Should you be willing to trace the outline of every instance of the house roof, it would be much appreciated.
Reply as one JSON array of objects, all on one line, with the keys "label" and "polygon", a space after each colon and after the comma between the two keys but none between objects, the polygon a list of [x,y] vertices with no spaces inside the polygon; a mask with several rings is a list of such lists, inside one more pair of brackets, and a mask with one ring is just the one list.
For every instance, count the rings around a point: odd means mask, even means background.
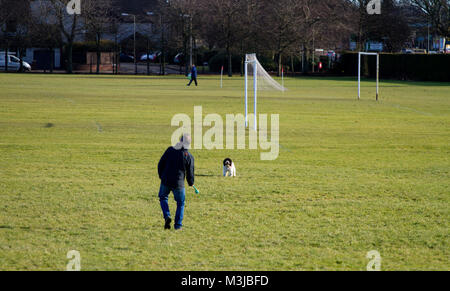
[{"label": "house roof", "polygon": [[148,12],[153,12],[157,10],[158,6],[158,0],[114,0],[117,8],[122,13],[130,13],[138,15],[144,15]]}]

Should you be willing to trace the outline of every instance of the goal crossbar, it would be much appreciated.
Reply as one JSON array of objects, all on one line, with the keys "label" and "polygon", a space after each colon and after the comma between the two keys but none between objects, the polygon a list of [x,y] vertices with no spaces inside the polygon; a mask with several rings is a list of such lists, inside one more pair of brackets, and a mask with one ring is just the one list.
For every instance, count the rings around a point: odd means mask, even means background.
[{"label": "goal crossbar", "polygon": [[380,57],[379,53],[361,52],[359,52],[358,55],[358,100],[362,99],[361,98],[361,56],[364,55],[372,56],[376,56],[376,99],[378,102],[379,98],[379,75],[380,61]]}]

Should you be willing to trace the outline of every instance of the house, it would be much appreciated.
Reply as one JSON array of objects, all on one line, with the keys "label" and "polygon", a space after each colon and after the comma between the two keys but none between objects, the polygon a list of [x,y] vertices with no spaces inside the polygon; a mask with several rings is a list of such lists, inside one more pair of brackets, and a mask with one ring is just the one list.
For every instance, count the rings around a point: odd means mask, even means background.
[{"label": "house", "polygon": [[[52,9],[48,9],[50,6],[49,0],[11,0],[12,5],[17,5],[18,2],[30,6],[25,9],[20,9],[29,16],[18,15],[17,18],[22,19],[29,17],[35,20],[40,18],[42,25],[34,25],[34,30],[37,27],[43,27],[39,35],[34,36],[28,31],[24,31],[22,34],[30,39],[25,42],[18,37],[22,35],[19,22],[13,20],[6,23],[0,23],[0,38],[16,39],[15,43],[11,42],[10,50],[14,51],[26,61],[30,63],[35,63],[40,58],[53,60],[53,68],[60,68],[64,65],[62,47],[62,43],[65,38],[63,34],[58,35],[50,28],[58,25],[58,19]],[[134,33],[146,36],[155,41],[160,37],[154,24],[159,18],[156,12],[158,11],[158,0],[152,0],[143,1],[137,0],[112,0],[114,9],[113,12],[114,19],[118,22],[111,23],[111,27],[103,33],[102,39],[113,41],[120,43],[124,40],[133,38]],[[77,26],[75,30],[75,42],[84,42],[93,40],[92,33],[86,28],[83,16],[83,10],[77,20]],[[67,32],[71,30],[73,17],[65,12],[63,22]]]}]

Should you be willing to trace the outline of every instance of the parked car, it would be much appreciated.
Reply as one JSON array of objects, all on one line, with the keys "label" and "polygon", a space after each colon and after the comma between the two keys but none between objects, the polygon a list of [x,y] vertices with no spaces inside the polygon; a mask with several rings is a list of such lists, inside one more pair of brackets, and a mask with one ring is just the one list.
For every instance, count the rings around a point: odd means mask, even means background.
[{"label": "parked car", "polygon": [[152,53],[148,55],[146,54],[142,55],[140,59],[141,61],[145,61],[149,60],[150,61],[154,61],[159,57],[161,56],[161,52],[154,52],[156,53]]},{"label": "parked car", "polygon": [[182,64],[184,61],[184,54],[182,53],[178,53],[174,58],[174,63],[177,64]]},{"label": "parked car", "polygon": [[[15,72],[19,72],[21,69],[21,60],[18,58],[12,55],[8,55],[8,71]],[[0,71],[4,71],[5,69],[5,58],[4,54],[0,54]],[[31,71],[31,65],[24,61],[22,61],[22,71],[26,72],[27,71]]]},{"label": "parked car", "polygon": [[413,49],[413,53],[416,54],[427,54],[427,50],[425,49]]},{"label": "parked car", "polygon": [[134,61],[134,57],[130,55],[128,55],[124,53],[120,53],[120,62],[127,63],[133,63]]},{"label": "parked car", "polygon": [[402,49],[401,53],[406,54],[413,54],[413,50],[412,49],[408,49],[404,48],[405,49]]}]

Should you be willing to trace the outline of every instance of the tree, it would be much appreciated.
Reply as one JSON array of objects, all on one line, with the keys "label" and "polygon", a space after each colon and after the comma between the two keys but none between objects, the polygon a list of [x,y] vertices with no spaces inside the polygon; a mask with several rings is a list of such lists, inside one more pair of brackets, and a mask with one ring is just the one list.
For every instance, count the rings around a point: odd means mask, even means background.
[{"label": "tree", "polygon": [[381,8],[383,13],[379,15],[372,15],[368,17],[365,34],[367,39],[378,41],[384,43],[384,51],[393,52],[399,51],[408,40],[411,32],[407,22],[407,20],[403,13],[401,8],[392,0],[383,0]]},{"label": "tree", "polygon": [[39,1],[35,7],[37,13],[31,15],[30,20],[30,31],[31,41],[33,45],[37,45],[37,47],[48,48],[51,53],[50,73],[52,73],[54,68],[54,49],[62,46],[63,42],[61,33],[58,26],[55,21],[51,21],[53,16],[52,11],[50,7],[47,2]]},{"label": "tree", "polygon": [[205,18],[198,18],[202,0],[172,0],[167,2],[165,9],[165,17],[167,25],[170,25],[174,28],[173,31],[177,32],[178,38],[181,34],[181,39],[177,39],[176,43],[182,43],[184,53],[185,65],[185,72],[187,75],[189,62],[187,61],[188,57],[188,47],[193,51],[193,42],[194,36],[197,32],[195,27],[198,27],[200,22],[205,21]]},{"label": "tree", "polygon": [[433,32],[441,36],[446,37],[450,37],[450,0],[410,0],[411,4],[419,9],[427,15],[427,20],[432,26]]},{"label": "tree", "polygon": [[96,55],[97,59],[96,64],[96,72],[98,75],[100,71],[101,57],[101,41],[104,33],[113,30],[112,24],[114,23],[113,8],[113,4],[111,0],[83,0],[83,12],[81,16],[83,17],[84,21],[85,30],[89,36],[93,38],[95,42],[96,46]]},{"label": "tree", "polygon": [[214,41],[218,45],[225,48],[228,62],[228,76],[232,77],[233,70],[232,65],[232,52],[235,46],[238,42],[245,34],[246,27],[242,25],[242,20],[246,18],[245,11],[249,7],[245,5],[247,1],[243,0],[206,0],[202,2],[202,13],[205,17],[203,23],[204,24],[203,29],[204,34],[210,36],[210,41]]},{"label": "tree", "polygon": [[66,70],[69,74],[73,72],[73,45],[75,41],[76,36],[80,33],[82,29],[82,25],[80,23],[80,16],[75,13],[71,15],[67,13],[66,9],[69,2],[69,0],[38,0],[44,2],[49,2],[48,4],[43,2],[43,7],[47,7],[52,15],[55,19],[59,32],[59,33],[63,35],[63,39],[66,45],[66,50],[65,52],[67,60]]},{"label": "tree", "polygon": [[303,49],[303,56],[307,55],[307,49],[314,49],[319,42],[331,37],[330,31],[338,27],[342,30],[338,37],[344,36],[347,30],[345,26],[341,25],[346,18],[343,18],[346,7],[340,4],[344,3],[340,0],[280,0],[271,2],[266,7],[265,19],[266,23],[263,27],[266,27],[267,39],[268,43],[272,43],[272,46],[277,57],[278,71],[278,75],[281,75],[282,65],[282,59],[283,55],[288,53],[292,54],[300,49],[301,45]]},{"label": "tree", "polygon": [[357,22],[357,31],[356,48],[358,51],[362,51],[364,49],[366,40],[366,36],[365,32],[367,24],[368,19],[367,6],[370,0],[356,0],[352,1],[355,6],[355,13],[357,16],[358,21]]}]

